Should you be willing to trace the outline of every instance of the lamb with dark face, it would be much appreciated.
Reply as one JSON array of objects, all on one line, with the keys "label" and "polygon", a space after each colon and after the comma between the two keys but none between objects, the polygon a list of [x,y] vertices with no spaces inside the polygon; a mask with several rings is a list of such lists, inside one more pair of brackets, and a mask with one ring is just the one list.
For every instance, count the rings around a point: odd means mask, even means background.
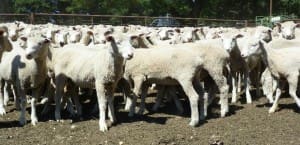
[{"label": "lamb with dark face", "polygon": [[0,29],[0,60],[1,62],[2,54],[5,51],[11,51],[13,48],[11,43],[9,39],[7,38],[9,37],[8,34],[8,28],[5,26],[1,26]]},{"label": "lamb with dark face", "polygon": [[246,44],[246,48],[242,53],[243,57],[260,56],[263,60],[263,61],[271,73],[273,78],[274,78],[278,85],[278,89],[277,87],[276,92],[275,100],[272,106],[269,111],[269,113],[271,113],[275,112],[278,105],[279,98],[281,94],[283,87],[284,86],[280,80],[282,79],[286,79],[289,85],[289,92],[290,96],[294,99],[298,107],[300,107],[300,100],[296,94],[298,82],[300,67],[300,59],[299,55],[300,51],[299,46],[288,47],[280,49],[276,49],[272,48],[270,44],[268,44],[263,41],[259,39],[249,39],[249,40]]}]

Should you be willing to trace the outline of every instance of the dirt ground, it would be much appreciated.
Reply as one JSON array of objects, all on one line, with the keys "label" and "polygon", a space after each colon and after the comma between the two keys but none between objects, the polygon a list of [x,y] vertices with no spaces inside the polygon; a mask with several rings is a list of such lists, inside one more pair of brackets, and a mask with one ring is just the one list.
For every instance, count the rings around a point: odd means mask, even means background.
[{"label": "dirt ground", "polygon": [[[39,116],[39,122],[37,126],[32,126],[30,123],[23,127],[18,126],[18,121],[19,112],[15,110],[12,102],[7,108],[7,115],[0,117],[0,145],[42,145],[57,144],[68,145],[75,144],[92,145],[96,144],[103,145],[181,145],[203,145],[214,144],[237,145],[241,144],[258,145],[297,145],[300,141],[299,132],[300,134],[300,119],[299,110],[293,100],[289,97],[281,98],[278,112],[272,114],[268,114],[268,109],[270,105],[266,104],[267,100],[263,97],[255,99],[253,104],[245,104],[245,99],[240,99],[238,103],[230,105],[230,114],[224,118],[219,118],[219,105],[211,105],[208,119],[195,128],[188,126],[190,112],[188,102],[184,99],[182,99],[185,109],[185,113],[179,116],[173,102],[167,103],[160,108],[159,112],[153,113],[146,112],[144,116],[136,116],[132,118],[127,117],[127,112],[122,109],[124,105],[120,96],[115,102],[118,122],[110,128],[108,132],[104,133],[100,132],[98,126],[98,116],[89,114],[92,105],[86,102],[83,107],[85,115],[83,120],[76,119],[71,122],[67,112],[63,112],[63,116],[66,120],[62,123],[54,122],[54,106],[52,106],[50,113],[46,116]],[[154,97],[147,97],[147,108],[150,109],[154,101]],[[30,105],[28,105],[27,118],[29,123]],[[40,112],[43,106],[37,106]]]}]

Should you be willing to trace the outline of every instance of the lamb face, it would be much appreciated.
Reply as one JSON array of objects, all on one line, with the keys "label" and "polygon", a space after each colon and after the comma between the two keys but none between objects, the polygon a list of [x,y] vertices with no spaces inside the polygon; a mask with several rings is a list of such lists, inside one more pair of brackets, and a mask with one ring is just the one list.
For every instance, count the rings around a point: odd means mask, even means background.
[{"label": "lamb face", "polygon": [[261,47],[263,47],[262,40],[255,38],[251,39],[249,39],[241,50],[241,56],[245,58],[249,57],[250,56],[256,56],[254,55],[258,56],[262,55],[262,51]]},{"label": "lamb face", "polygon": [[[130,42],[133,41],[133,40],[139,38],[136,36],[132,36],[128,39],[120,40],[116,41],[116,45],[112,45],[113,49],[117,52],[117,54],[121,56],[125,59],[130,60],[133,56],[134,51],[134,47],[132,46]],[[108,39],[110,38],[107,38],[107,41],[112,41]]]},{"label": "lamb face", "polygon": [[50,40],[42,38],[38,39],[37,38],[33,38],[21,37],[21,40],[25,42],[27,44],[23,47],[25,47],[25,54],[27,59],[34,59],[39,57],[44,56],[47,54],[48,49]]},{"label": "lamb face", "polygon": [[9,35],[12,41],[16,41],[17,40],[19,36],[19,32],[24,30],[24,28],[15,27],[11,29],[10,28]]},{"label": "lamb face", "polygon": [[240,34],[233,35],[229,35],[223,34],[222,33],[221,38],[223,44],[223,48],[228,52],[232,52],[233,50],[237,45],[237,38],[240,38],[244,36]]},{"label": "lamb face", "polygon": [[67,32],[59,32],[57,35],[57,43],[59,43],[61,47],[62,47],[67,44],[67,40],[69,33]]},{"label": "lamb face", "polygon": [[0,26],[0,60],[2,56],[2,52],[5,51],[11,51],[13,48],[8,38],[8,28],[6,26],[2,26],[1,28]]},{"label": "lamb face", "polygon": [[280,23],[282,24],[278,23],[277,26],[279,26],[279,31],[280,31],[283,38],[290,40],[295,38],[295,31],[296,27],[299,27],[300,25],[300,24],[297,24],[291,21],[286,21],[288,22]]},{"label": "lamb face", "polygon": [[272,39],[272,34],[271,36],[272,30],[270,28],[261,26],[258,26],[256,29],[254,36],[255,37],[259,39],[264,40],[266,42],[270,42]]}]

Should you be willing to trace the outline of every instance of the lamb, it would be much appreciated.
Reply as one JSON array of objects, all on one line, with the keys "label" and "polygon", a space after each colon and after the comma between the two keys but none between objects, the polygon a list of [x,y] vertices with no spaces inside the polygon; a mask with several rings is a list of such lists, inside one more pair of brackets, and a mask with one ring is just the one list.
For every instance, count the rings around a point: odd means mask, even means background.
[{"label": "lamb", "polygon": [[10,27],[9,35],[11,40],[14,41],[15,41],[19,38],[20,34],[20,32],[24,30],[24,27],[22,27],[21,28],[20,23],[16,22],[12,27]]},{"label": "lamb", "polygon": [[[26,41],[26,46],[20,47],[18,43],[13,43],[13,47],[14,47],[13,51],[4,53],[3,56],[3,61],[0,65],[1,72],[0,73],[0,77],[1,79],[13,84],[15,86],[17,94],[20,96],[20,104],[21,112],[19,121],[21,125],[25,125],[27,121],[25,117],[26,105],[26,93],[28,89],[31,89],[33,94],[32,96],[31,105],[32,110],[31,117],[31,122],[34,126],[38,121],[36,114],[36,110],[35,106],[36,100],[40,96],[40,92],[43,85],[47,76],[46,58],[48,53],[49,44],[50,44],[48,39],[37,37],[21,37],[21,40]],[[1,90],[1,100],[3,95]]]},{"label": "lamb", "polygon": [[[254,73],[255,79],[256,89],[256,93],[258,97],[260,94],[259,88],[259,84],[260,72],[262,68],[261,63],[261,59],[257,57],[253,56],[250,57],[246,59],[243,59],[240,53],[244,48],[243,44],[250,36],[246,38],[238,39],[237,41],[237,38],[242,37],[244,36],[239,33],[235,33],[229,32],[227,33],[221,34],[222,41],[225,49],[229,52],[231,57],[230,58],[230,66],[232,82],[232,101],[234,104],[237,100],[237,95],[239,88],[238,86],[237,88],[237,80],[239,75],[244,74],[244,82],[246,90],[246,99],[247,103],[252,103],[252,98],[250,92],[250,73]],[[248,35],[254,35],[253,37],[261,39],[269,43],[272,39],[271,34],[271,29],[266,27],[258,26],[251,33],[249,31]]]},{"label": "lamb", "polygon": [[[13,49],[12,44],[9,39],[8,36],[8,28],[6,26],[2,26],[1,28],[0,26],[0,50],[1,48],[0,53],[0,61],[2,61],[2,56],[3,52],[7,51],[9,52]],[[4,115],[6,112],[4,108],[4,105],[6,105],[5,101],[6,103],[8,101],[7,98],[4,100],[0,95],[0,115]]]},{"label": "lamb", "polygon": [[[278,84],[277,83],[273,78],[271,75],[271,73],[268,68],[263,73],[261,79],[261,80],[263,91],[270,103],[273,103],[274,100],[273,95],[276,89]],[[300,44],[299,39],[297,39],[287,40],[283,38],[280,38],[276,39],[271,42],[270,41],[270,46],[274,49],[280,49],[290,47],[299,46]]]},{"label": "lamb", "polygon": [[[230,57],[230,66],[229,64],[231,77],[232,85],[232,103],[235,103],[237,100],[238,89],[237,84],[238,77],[239,73],[246,72],[246,63],[243,59],[240,54],[240,51],[237,42],[237,38],[243,37],[244,36],[240,34],[236,34],[234,35],[230,33],[226,33],[226,34],[221,35],[223,46],[224,49],[229,53]],[[251,97],[249,91],[249,89],[246,89],[246,94],[247,102],[251,103]]]},{"label": "lamb", "polygon": [[[193,126],[197,125],[199,120],[198,111],[196,107],[196,103],[199,98],[195,91],[192,89],[192,81],[196,74],[190,72],[195,72],[196,67],[199,67],[208,71],[218,86],[220,90],[221,94],[220,96],[221,100],[221,117],[224,117],[228,111],[228,99],[227,101],[228,86],[226,83],[226,79],[223,75],[223,70],[228,60],[229,56],[221,47],[217,46],[212,43],[203,42],[200,44],[192,44],[190,43],[165,46],[165,48],[161,48],[143,50],[137,50],[135,58],[127,62],[124,77],[129,82],[134,82],[134,87],[133,92],[135,97],[142,90],[142,99],[145,95],[146,88],[144,85],[155,83],[161,85],[177,85],[178,83],[182,86],[184,91],[189,98],[191,107],[191,120],[189,124]],[[192,56],[195,55],[203,60],[202,64],[194,60],[194,57],[190,57],[184,56],[188,54]],[[132,116],[134,112],[134,107],[130,109],[129,116]],[[174,68],[178,68],[178,64],[183,69],[177,70],[179,69],[174,70]],[[191,50],[192,54],[189,54],[188,50]],[[156,62],[152,62],[153,58],[155,58]],[[202,115],[200,119],[205,119]],[[199,78],[195,80],[198,80],[195,82],[199,82]],[[163,54],[168,56],[160,56]],[[211,53],[212,51],[217,53]],[[133,106],[136,104],[133,102]],[[201,108],[201,112],[204,110]],[[152,59],[145,59],[150,58]]]},{"label": "lamb", "polygon": [[300,23],[297,23],[297,24],[292,21],[287,21],[283,23],[279,23],[275,24],[278,26],[278,33],[284,38],[290,40],[295,38],[295,29],[296,27],[300,27]]},{"label": "lamb", "polygon": [[[279,99],[284,85],[279,81],[282,79],[286,79],[289,85],[289,93],[291,96],[295,101],[298,107],[300,107],[300,100],[296,94],[297,87],[298,83],[299,72],[300,66],[300,59],[298,55],[300,52],[298,46],[284,48],[282,49],[272,49],[272,47],[263,41],[256,38],[252,38],[254,39],[249,39],[247,43],[247,48],[249,48],[242,51],[242,55],[245,57],[254,56],[260,56],[270,71],[273,77],[276,81],[278,84],[278,88],[276,89],[276,93],[275,100],[272,106],[269,110],[269,114],[275,112],[276,108],[277,108]],[[281,58],[285,58],[284,62]]]},{"label": "lamb", "polygon": [[[137,49],[135,52],[135,57],[131,60],[126,63],[125,70],[124,79],[128,82],[134,82],[133,95],[133,101],[132,106],[130,110],[129,116],[133,116],[136,98],[140,91],[142,91],[142,98],[144,98],[149,85],[156,83],[162,85],[175,85],[180,84],[187,95],[189,97],[191,109],[191,120],[189,124],[193,126],[197,125],[199,121],[198,104],[199,97],[197,93],[193,87],[193,80],[195,80],[197,72],[199,71],[202,65],[202,59],[191,51],[180,49],[161,48],[155,49]],[[180,69],[183,71],[178,71],[178,63],[180,63],[180,66],[184,66],[184,69]],[[153,58],[151,59],[145,59],[145,56],[149,56],[146,58]],[[155,58],[155,63],[151,60]]]},{"label": "lamb", "polygon": [[[107,103],[109,104],[109,117],[111,122],[113,123],[116,121],[114,113],[113,102],[113,93],[117,83],[123,74],[123,68],[126,60],[133,58],[133,49],[130,45],[128,40],[121,43],[121,45],[117,44],[115,40],[111,35],[107,35],[105,40],[109,42],[105,47],[100,48],[94,47],[89,49],[79,48],[75,45],[66,45],[65,47],[55,54],[53,60],[55,77],[56,93],[55,98],[56,102],[55,117],[57,121],[61,121],[60,110],[60,104],[61,98],[66,81],[68,80],[73,83],[80,87],[85,88],[96,88],[98,101],[100,119],[99,120],[99,125],[100,131],[104,132],[108,130],[106,122],[105,123]],[[102,59],[101,61],[98,59]]]},{"label": "lamb", "polygon": [[8,36],[9,38],[8,34],[9,36],[8,32],[8,28],[5,26],[1,26],[0,29],[0,61],[1,63],[2,55],[5,51],[11,51],[13,49],[12,44],[9,39]]},{"label": "lamb", "polygon": [[78,43],[80,40],[82,36],[82,31],[81,30],[76,28],[77,27],[72,27],[72,30],[69,32],[70,34],[69,42],[72,43]]}]

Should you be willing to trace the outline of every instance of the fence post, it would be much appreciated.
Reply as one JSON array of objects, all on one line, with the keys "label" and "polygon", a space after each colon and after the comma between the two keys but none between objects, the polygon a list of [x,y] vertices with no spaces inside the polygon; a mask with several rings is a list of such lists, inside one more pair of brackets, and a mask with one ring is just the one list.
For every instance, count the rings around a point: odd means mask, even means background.
[{"label": "fence post", "polygon": [[73,25],[75,25],[75,16],[73,14],[72,18],[73,22]]},{"label": "fence post", "polygon": [[91,18],[91,25],[94,25],[94,20],[92,15]]},{"label": "fence post", "polygon": [[145,16],[144,19],[144,26],[148,26],[148,21],[149,17]]},{"label": "fence post", "polygon": [[248,20],[245,20],[245,27],[248,27]]},{"label": "fence post", "polygon": [[29,17],[31,25],[32,24],[34,24],[34,13],[30,13]]}]

